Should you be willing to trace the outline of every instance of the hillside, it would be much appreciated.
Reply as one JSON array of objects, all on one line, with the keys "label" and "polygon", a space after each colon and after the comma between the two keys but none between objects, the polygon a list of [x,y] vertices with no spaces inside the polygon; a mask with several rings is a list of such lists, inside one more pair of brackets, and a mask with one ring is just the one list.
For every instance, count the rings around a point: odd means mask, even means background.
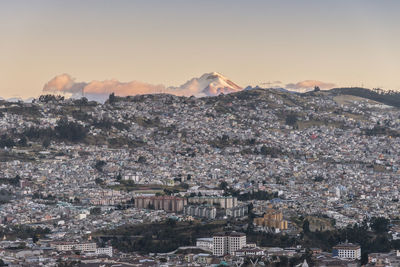
[{"label": "hillside", "polygon": [[387,105],[395,107],[400,107],[400,92],[388,91],[376,90],[372,90],[364,88],[355,87],[352,87],[348,88],[335,88],[326,91],[330,93],[338,95],[351,95],[368,99]]}]

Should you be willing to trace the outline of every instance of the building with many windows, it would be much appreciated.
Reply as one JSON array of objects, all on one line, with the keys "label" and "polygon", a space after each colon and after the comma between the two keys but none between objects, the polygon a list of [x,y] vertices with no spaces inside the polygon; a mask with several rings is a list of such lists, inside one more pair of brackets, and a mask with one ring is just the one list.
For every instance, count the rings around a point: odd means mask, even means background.
[{"label": "building with many windows", "polygon": [[246,246],[246,236],[244,233],[234,232],[220,232],[222,233],[218,233],[213,236],[213,254],[217,256],[223,256],[228,254],[230,255],[234,255],[234,252]]},{"label": "building with many windows", "polygon": [[191,216],[204,218],[211,219],[215,219],[217,215],[217,209],[214,207],[210,206],[206,206],[202,205],[198,206],[192,205],[194,206],[185,206],[183,212],[186,215],[191,215]]},{"label": "building with many windows", "polygon": [[228,196],[200,196],[202,197],[197,196],[196,197],[192,197],[188,199],[188,202],[194,204],[206,204],[215,206],[218,208],[224,209],[228,209],[236,207],[238,204],[237,198],[236,197]]},{"label": "building with many windows", "polygon": [[135,208],[148,209],[163,210],[169,212],[182,212],[184,208],[184,207],[187,203],[187,199],[173,196],[137,196],[139,197],[135,197]]},{"label": "building with many windows", "polygon": [[360,260],[361,258],[361,248],[359,245],[350,243],[341,243],[343,244],[336,245],[333,249],[332,255],[335,256],[336,256],[342,259],[349,259],[356,260],[354,259]]},{"label": "building with many windows", "polygon": [[54,246],[57,251],[72,251],[91,252],[95,252],[97,248],[97,247],[96,243],[81,243],[65,242],[61,242],[59,243],[53,243],[52,246],[53,248]]}]

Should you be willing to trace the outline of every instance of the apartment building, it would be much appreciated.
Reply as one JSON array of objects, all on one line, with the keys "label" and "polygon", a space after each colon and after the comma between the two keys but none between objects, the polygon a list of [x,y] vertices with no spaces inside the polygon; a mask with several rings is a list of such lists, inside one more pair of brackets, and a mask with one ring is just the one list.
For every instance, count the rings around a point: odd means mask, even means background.
[{"label": "apartment building", "polygon": [[217,256],[222,256],[227,254],[232,255],[234,255],[234,252],[246,246],[246,236],[244,233],[234,232],[220,232],[222,233],[218,233],[213,236],[213,254]]},{"label": "apartment building", "polygon": [[51,245],[58,251],[72,251],[91,252],[96,252],[97,247],[96,243],[80,243],[66,242],[63,242],[59,243],[55,243]]},{"label": "apartment building", "polygon": [[148,209],[163,210],[169,212],[182,212],[184,208],[184,207],[187,203],[187,199],[173,196],[137,196],[139,197],[135,197],[135,208]]},{"label": "apartment building", "polygon": [[197,197],[199,196],[195,197],[192,197],[188,199],[189,204],[190,203],[197,204],[204,204],[213,205],[219,208],[226,209],[235,208],[238,204],[238,202],[236,197],[228,196],[227,197],[221,196],[205,196]]}]

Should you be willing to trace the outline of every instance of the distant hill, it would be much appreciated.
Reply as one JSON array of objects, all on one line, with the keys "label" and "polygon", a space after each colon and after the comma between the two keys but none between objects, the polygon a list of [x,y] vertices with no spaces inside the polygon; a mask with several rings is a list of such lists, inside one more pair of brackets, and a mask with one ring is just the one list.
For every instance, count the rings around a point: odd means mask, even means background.
[{"label": "distant hill", "polygon": [[[356,87],[350,87],[346,88],[334,88],[323,92],[328,92],[333,94],[342,95],[350,95],[364,98],[368,99],[387,105],[395,107],[400,108],[400,92],[390,91],[385,91],[378,89],[371,90],[371,89]],[[309,92],[305,94],[310,94],[313,92]]]}]

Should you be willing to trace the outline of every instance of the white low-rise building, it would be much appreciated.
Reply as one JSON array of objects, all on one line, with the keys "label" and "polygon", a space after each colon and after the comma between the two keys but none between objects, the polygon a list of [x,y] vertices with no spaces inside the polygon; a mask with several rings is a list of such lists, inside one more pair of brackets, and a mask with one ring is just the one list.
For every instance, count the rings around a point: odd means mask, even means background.
[{"label": "white low-rise building", "polygon": [[213,238],[197,238],[196,242],[196,246],[202,249],[209,251],[213,251]]},{"label": "white low-rise building", "polygon": [[349,259],[356,260],[354,259],[360,260],[361,258],[361,248],[359,245],[350,243],[343,243],[333,247],[333,256],[336,256],[342,259]]}]

